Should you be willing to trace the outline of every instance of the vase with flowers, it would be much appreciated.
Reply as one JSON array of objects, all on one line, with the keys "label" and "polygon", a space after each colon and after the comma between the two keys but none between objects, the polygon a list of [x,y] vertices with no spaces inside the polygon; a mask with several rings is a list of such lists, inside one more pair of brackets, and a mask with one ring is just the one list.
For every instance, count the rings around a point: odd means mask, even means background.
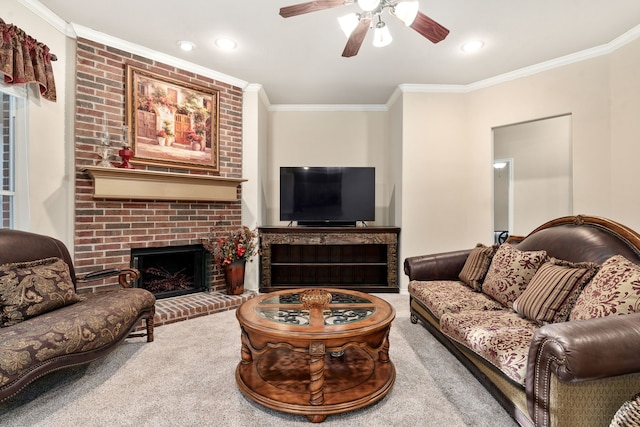
[{"label": "vase with flowers", "polygon": [[191,149],[194,151],[200,151],[201,147],[202,137],[196,133],[193,129],[189,129],[187,132],[186,137],[188,141],[189,141],[191,145]]},{"label": "vase with flowers", "polygon": [[174,141],[175,137],[173,130],[172,124],[170,120],[163,120],[162,132],[163,131],[164,132],[166,139],[165,144],[168,146],[172,146]]},{"label": "vase with flowers", "polygon": [[247,261],[252,261],[252,257],[258,252],[257,231],[244,226],[240,228],[229,232],[221,236],[217,233],[213,233],[202,241],[203,246],[212,254],[217,267],[225,273],[225,277],[228,295],[238,295],[244,293],[244,280],[245,266]]},{"label": "vase with flowers", "polygon": [[165,145],[166,137],[166,132],[162,129],[161,129],[157,131],[156,135],[157,137],[158,143],[160,146],[164,146]]}]

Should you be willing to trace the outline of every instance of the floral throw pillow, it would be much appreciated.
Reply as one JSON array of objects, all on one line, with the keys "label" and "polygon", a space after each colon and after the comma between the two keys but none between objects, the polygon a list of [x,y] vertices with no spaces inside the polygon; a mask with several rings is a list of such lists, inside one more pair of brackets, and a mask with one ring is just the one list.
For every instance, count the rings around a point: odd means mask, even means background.
[{"label": "floral throw pillow", "polygon": [[615,255],[604,262],[598,272],[578,297],[569,317],[569,320],[579,320],[616,315],[622,315],[640,312],[640,265],[634,263],[620,255]]},{"label": "floral throw pillow", "polygon": [[513,302],[520,296],[538,269],[547,260],[547,254],[545,250],[537,251],[521,251],[507,243],[500,245],[493,258],[482,286],[482,292],[503,304],[505,307],[512,307]]},{"label": "floral throw pillow", "polygon": [[599,266],[594,263],[573,263],[551,258],[547,261],[536,272],[524,291],[513,303],[513,309],[524,317],[542,324],[566,320],[570,310],[559,310],[568,303],[572,306],[578,294],[597,272]]},{"label": "floral throw pillow", "polygon": [[459,279],[468,286],[477,291],[480,292],[482,287],[482,283],[485,277],[493,257],[499,245],[495,245],[488,247],[482,244],[478,243],[474,249],[470,253],[459,275]]},{"label": "floral throw pillow", "polygon": [[39,315],[76,302],[81,299],[75,292],[67,264],[61,258],[48,258],[46,259],[29,262],[0,265],[0,327],[10,326]]}]

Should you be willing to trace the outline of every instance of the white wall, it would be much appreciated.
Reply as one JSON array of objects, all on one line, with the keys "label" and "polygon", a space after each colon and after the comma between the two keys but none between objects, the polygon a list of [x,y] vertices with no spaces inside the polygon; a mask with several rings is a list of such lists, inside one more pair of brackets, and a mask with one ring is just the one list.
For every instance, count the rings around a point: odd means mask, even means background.
[{"label": "white wall", "polygon": [[74,73],[66,73],[68,63],[74,63],[75,49],[63,34],[16,0],[3,0],[2,17],[5,22],[14,24],[39,41],[47,45],[59,60],[53,63],[57,94],[57,103],[40,98],[34,91],[30,90],[28,106],[29,182],[31,224],[28,231],[49,235],[63,241],[72,252],[73,248],[73,187],[74,183],[73,152],[72,109],[67,113],[65,109],[66,105],[73,105],[72,86]]},{"label": "white wall", "polygon": [[640,169],[638,165],[640,158],[640,41],[636,40],[613,53],[610,57],[610,112],[611,116],[610,127],[611,145],[610,158],[592,163],[595,169],[599,169],[604,161],[610,160],[611,181],[607,190],[610,194],[612,218],[640,232],[640,192],[637,187],[640,180]]},{"label": "white wall", "polygon": [[[491,206],[479,206],[471,201],[481,183],[482,160],[477,158],[469,142],[468,129],[468,108],[465,94],[432,94],[403,92],[402,192],[401,243],[401,257],[406,257],[474,246],[478,239],[479,230],[485,229],[487,236],[491,230],[492,222],[483,221],[483,215],[475,215],[475,211],[491,211]],[[406,289],[407,281],[406,276],[401,275],[401,287]],[[489,156],[485,165],[491,168]]]},{"label": "white wall", "polygon": [[[262,209],[261,168],[261,154],[264,149],[265,133],[265,109],[260,99],[261,86],[255,85],[245,90],[243,98],[243,144],[242,177],[248,181],[242,183],[242,224],[252,228],[261,225]],[[259,262],[257,256],[252,258],[246,266],[245,277],[245,288],[254,290],[258,290],[259,276]]]},{"label": "white wall", "polygon": [[[504,203],[508,210],[508,199],[512,198],[511,202],[512,210],[507,216],[506,224],[511,224],[512,228],[500,228],[516,235],[525,235],[549,220],[572,214],[572,201],[571,116],[567,115],[500,127],[493,130],[493,143],[494,159],[510,159],[510,170],[504,170],[505,176],[510,175],[513,188]],[[500,199],[496,190],[496,174],[494,170],[494,207]],[[499,213],[494,210],[494,225]]]},{"label": "white wall", "polygon": [[388,116],[386,111],[340,111],[332,110],[280,111],[276,109],[270,113],[268,145],[267,154],[267,215],[262,225],[287,225],[279,220],[279,167],[284,166],[372,166],[376,168],[376,220],[368,225],[388,225],[390,190],[388,174],[389,165],[387,153],[388,129]]},{"label": "white wall", "polygon": [[[403,109],[402,98],[399,96],[393,99],[389,104],[388,123],[388,162],[389,168],[387,176],[388,184],[389,209],[388,226],[400,226],[402,215],[402,159],[403,151],[402,147],[403,143]],[[399,238],[402,239],[402,233]]]}]

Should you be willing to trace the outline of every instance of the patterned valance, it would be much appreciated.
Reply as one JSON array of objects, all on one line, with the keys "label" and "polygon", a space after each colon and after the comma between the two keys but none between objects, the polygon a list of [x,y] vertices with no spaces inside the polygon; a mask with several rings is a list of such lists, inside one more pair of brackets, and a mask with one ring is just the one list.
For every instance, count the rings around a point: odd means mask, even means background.
[{"label": "patterned valance", "polygon": [[4,84],[21,84],[38,83],[41,96],[51,101],[56,101],[56,92],[55,83],[51,61],[57,59],[50,52],[48,47],[28,35],[21,29],[0,19],[0,73],[4,75]]}]

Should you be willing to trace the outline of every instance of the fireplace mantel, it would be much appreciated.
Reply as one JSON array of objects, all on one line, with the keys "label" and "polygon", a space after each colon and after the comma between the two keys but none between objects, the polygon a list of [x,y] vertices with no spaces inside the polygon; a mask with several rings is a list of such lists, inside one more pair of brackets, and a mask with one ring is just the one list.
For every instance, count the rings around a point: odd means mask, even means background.
[{"label": "fireplace mantel", "polygon": [[237,187],[247,179],[239,178],[227,178],[215,176],[152,171],[144,170],[88,166],[83,169],[94,179],[94,198],[115,199],[173,200],[188,201],[237,201]]}]

